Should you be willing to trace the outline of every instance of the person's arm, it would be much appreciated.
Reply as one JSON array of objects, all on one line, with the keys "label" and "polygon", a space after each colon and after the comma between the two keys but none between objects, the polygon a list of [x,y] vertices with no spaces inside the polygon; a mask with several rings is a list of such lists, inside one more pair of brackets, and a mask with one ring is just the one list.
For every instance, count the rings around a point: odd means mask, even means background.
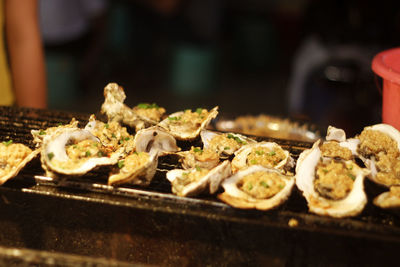
[{"label": "person's arm", "polygon": [[38,4],[36,0],[5,0],[5,26],[8,52],[13,86],[16,97],[16,102],[18,106],[45,108],[47,107],[47,90],[44,57],[44,53],[42,45],[38,19]]}]

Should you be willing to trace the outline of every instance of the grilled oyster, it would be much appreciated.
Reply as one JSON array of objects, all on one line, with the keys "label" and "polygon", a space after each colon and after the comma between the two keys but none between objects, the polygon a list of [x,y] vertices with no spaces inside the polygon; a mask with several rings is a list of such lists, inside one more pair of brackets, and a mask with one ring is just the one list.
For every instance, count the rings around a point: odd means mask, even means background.
[{"label": "grilled oyster", "polygon": [[209,149],[203,149],[199,147],[196,147],[192,146],[190,150],[186,151],[178,152],[177,155],[180,156],[180,160],[182,163],[182,167],[185,169],[189,169],[193,168],[198,167],[206,169],[211,169],[215,167],[220,163],[220,159],[218,154],[213,150]]},{"label": "grilled oyster", "polygon": [[110,123],[105,123],[96,119],[95,115],[91,115],[87,124],[84,129],[88,131],[98,138],[102,145],[107,147],[108,150],[119,153],[123,156],[131,153],[134,149],[134,136],[130,135],[126,128],[121,126],[118,122],[114,121],[108,122]]},{"label": "grilled oyster", "polygon": [[35,156],[39,154],[40,149],[32,150],[24,144],[19,143],[15,143],[14,144],[12,140],[8,140],[0,143],[0,186],[8,180],[16,176],[25,165],[32,160]]},{"label": "grilled oyster", "polygon": [[198,167],[187,170],[175,169],[167,172],[167,179],[171,182],[172,186],[172,192],[179,196],[192,196],[197,195],[203,192],[208,189],[209,194],[214,194],[218,189],[220,184],[223,180],[231,175],[231,167],[230,162],[226,160],[221,163],[217,166],[211,169],[207,169]]},{"label": "grilled oyster", "polygon": [[364,163],[371,172],[369,178],[376,183],[387,187],[400,184],[400,132],[393,127],[387,124],[376,124],[376,125],[365,127],[363,131],[356,137],[360,141],[357,152]]},{"label": "grilled oyster", "polygon": [[335,217],[355,216],[361,212],[367,202],[367,198],[365,193],[363,184],[364,178],[369,172],[367,169],[361,168],[352,160],[345,160],[337,158],[324,157],[320,148],[320,140],[314,143],[313,147],[302,152],[299,157],[296,167],[296,185],[302,192],[307,201],[309,209],[313,213]]},{"label": "grilled oyster", "polygon": [[200,134],[201,130],[205,129],[211,121],[213,119],[218,115],[218,107],[215,107],[209,111],[206,109],[198,108],[193,112],[189,109],[184,111],[176,112],[170,115],[165,119],[159,123],[159,126],[163,128],[174,136],[177,140],[193,140],[197,138]]},{"label": "grilled oyster", "polygon": [[139,131],[136,133],[134,141],[135,147],[137,152],[146,152],[153,156],[153,155],[157,156],[161,156],[167,153],[176,152],[180,150],[176,143],[176,139],[162,128],[157,126],[153,126]]},{"label": "grilled oyster", "polygon": [[213,150],[219,154],[223,159],[232,155],[239,149],[243,146],[247,144],[256,143],[256,141],[248,137],[239,134],[233,133],[220,133],[208,130],[202,130],[200,134],[203,144],[205,149],[209,149]]},{"label": "grilled oyster", "polygon": [[48,175],[53,176],[54,174],[73,175],[82,175],[88,172],[98,166],[105,165],[111,165],[116,164],[120,156],[118,153],[113,153],[106,147],[102,145],[98,138],[86,130],[77,128],[66,128],[61,131],[57,131],[51,135],[46,135],[43,140],[41,155],[42,166],[46,171]]},{"label": "grilled oyster", "polygon": [[287,150],[281,149],[283,148],[276,143],[272,142],[260,142],[246,145],[241,148],[235,152],[235,156],[232,161],[232,170],[234,173],[242,169],[244,169],[252,165],[260,165],[265,167],[270,168],[278,169],[283,171],[287,171],[294,167],[294,161]]},{"label": "grilled oyster", "polygon": [[[109,83],[104,89],[104,93],[105,101],[101,107],[101,112],[107,116],[109,121],[121,122],[131,127],[134,127],[137,131],[144,128],[157,124],[159,120],[153,120],[153,116],[146,116],[147,112],[141,112],[137,109],[132,109],[123,103],[126,97],[123,87],[115,83]],[[162,111],[160,113],[164,114]],[[157,109],[156,107],[153,108]]]},{"label": "grilled oyster", "polygon": [[221,184],[225,191],[217,196],[218,198],[230,205],[237,208],[267,210],[274,208],[278,206],[287,200],[292,190],[294,183],[294,177],[285,175],[278,170],[267,168],[259,165],[255,165],[246,169],[242,169],[230,177],[224,180]]},{"label": "grilled oyster", "polygon": [[152,155],[146,152],[136,152],[136,151],[124,158],[118,161],[117,165],[109,176],[108,183],[110,185],[124,184],[128,183],[138,185],[146,186],[150,183],[156,172],[156,168],[158,163],[157,154]]}]

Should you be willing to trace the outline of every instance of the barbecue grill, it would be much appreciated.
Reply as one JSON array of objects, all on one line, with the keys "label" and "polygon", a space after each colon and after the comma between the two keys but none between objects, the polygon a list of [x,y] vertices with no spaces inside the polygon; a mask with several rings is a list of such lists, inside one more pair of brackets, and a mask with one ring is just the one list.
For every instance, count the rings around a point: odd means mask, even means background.
[{"label": "barbecue grill", "polygon": [[[236,266],[241,265],[256,266],[339,265],[353,265],[358,264],[381,265],[390,263],[397,259],[397,254],[400,247],[400,219],[397,211],[386,211],[373,206],[371,199],[383,190],[365,180],[369,202],[361,215],[353,218],[338,219],[309,214],[306,202],[299,191],[295,189],[288,201],[283,206],[271,211],[241,210],[233,208],[218,200],[215,196],[179,197],[172,194],[170,184],[165,178],[165,172],[174,166],[173,160],[165,158],[160,160],[157,172],[151,184],[146,188],[125,185],[116,187],[107,185],[107,169],[100,169],[81,177],[55,180],[45,176],[38,159],[31,162],[17,176],[0,187],[0,247],[0,257],[4,260],[8,247],[24,250],[19,254],[21,259],[28,253],[63,253],[63,260],[79,256],[90,262],[93,257],[100,257],[125,263],[179,266]],[[0,141],[11,140],[33,146],[30,131],[68,123],[74,117],[84,126],[90,114],[73,113],[25,108],[0,107]],[[312,143],[263,137],[255,137],[259,140],[275,141],[289,151],[295,159],[305,149],[311,147]]]}]

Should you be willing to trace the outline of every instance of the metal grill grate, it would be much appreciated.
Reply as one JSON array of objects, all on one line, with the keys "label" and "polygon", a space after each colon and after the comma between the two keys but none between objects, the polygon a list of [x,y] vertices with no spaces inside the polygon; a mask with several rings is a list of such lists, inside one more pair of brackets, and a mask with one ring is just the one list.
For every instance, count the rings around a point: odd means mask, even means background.
[{"label": "metal grill grate", "polygon": [[[130,206],[133,200],[139,200],[143,208],[150,209],[158,208],[185,214],[194,214],[227,219],[249,219],[253,218],[258,221],[262,217],[261,223],[287,228],[289,219],[295,218],[299,223],[298,229],[313,231],[332,232],[350,235],[372,236],[376,238],[384,238],[400,242],[400,223],[398,214],[380,210],[369,202],[363,213],[358,217],[339,220],[315,215],[308,213],[306,203],[299,191],[295,190],[287,202],[276,210],[265,213],[258,211],[237,210],[219,201],[216,197],[203,195],[195,198],[186,198],[178,197],[172,194],[169,182],[165,178],[165,171],[174,165],[166,159],[161,159],[158,167],[158,171],[149,187],[144,188],[133,186],[112,187],[107,185],[107,174],[109,169],[105,168],[94,171],[82,177],[54,180],[44,176],[39,160],[31,162],[16,178],[9,181],[1,188],[9,188],[22,191],[27,194],[44,195],[52,195],[59,198],[76,198],[102,203],[106,202],[110,204]],[[48,127],[69,123],[72,118],[78,119],[80,126],[85,125],[90,114],[71,113],[23,108],[0,107],[0,142],[10,139],[32,146],[32,137],[30,131],[34,129],[44,129]],[[311,147],[311,143],[260,137],[254,137],[259,141],[274,141],[290,151],[293,157],[297,158],[304,149]],[[366,180],[366,188],[370,199],[381,192],[373,185]]]}]

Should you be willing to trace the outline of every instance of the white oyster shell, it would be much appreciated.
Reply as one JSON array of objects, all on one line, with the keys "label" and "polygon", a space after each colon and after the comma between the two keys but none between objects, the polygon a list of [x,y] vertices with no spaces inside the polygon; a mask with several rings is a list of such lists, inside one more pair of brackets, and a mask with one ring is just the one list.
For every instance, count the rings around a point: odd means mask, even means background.
[{"label": "white oyster shell", "polygon": [[302,192],[307,201],[310,212],[311,212],[321,215],[326,215],[334,217],[338,217],[355,216],[361,212],[367,202],[367,198],[364,189],[364,178],[369,172],[368,170],[357,167],[355,167],[356,173],[352,189],[345,198],[338,200],[327,199],[317,193],[314,187],[314,182],[316,174],[316,167],[321,158],[321,151],[319,148],[320,140],[314,143],[313,147],[302,152],[299,157],[296,167],[296,185]]},{"label": "white oyster shell", "polygon": [[[246,169],[241,170],[236,173],[230,177],[224,180],[221,185],[225,191],[217,196],[218,198],[230,205],[237,208],[248,209],[269,210],[274,208],[278,206],[286,201],[290,195],[295,181],[293,176],[288,176],[283,174],[277,170],[263,167],[258,165],[254,165]],[[263,199],[259,199],[255,198],[250,195],[239,189],[238,184],[244,177],[251,174],[257,172],[273,172],[280,176],[286,185],[276,194],[269,198]]]},{"label": "white oyster shell", "polygon": [[31,130],[31,133],[33,137],[33,141],[36,145],[36,147],[40,147],[42,144],[43,140],[45,136],[51,135],[58,131],[62,131],[62,129],[69,128],[77,128],[78,126],[79,121],[78,121],[74,118],[73,117],[69,124],[56,126],[54,127],[50,127],[46,129],[35,130]]},{"label": "white oyster shell", "polygon": [[377,206],[384,209],[399,209],[400,207],[400,186],[391,186],[389,191],[382,193],[381,194],[374,198],[373,203]]},{"label": "white oyster shell", "polygon": [[[156,172],[158,161],[157,155],[151,155],[145,152],[134,152],[118,162],[119,167],[116,167],[114,172],[110,174],[108,180],[108,184],[111,185],[126,184],[126,183],[138,185],[145,186],[149,185]],[[137,157],[143,156],[143,155],[147,156],[142,160],[138,161]]]},{"label": "white oyster shell", "polygon": [[196,168],[188,170],[176,169],[168,171],[166,177],[173,185],[172,191],[176,194],[180,196],[192,196],[197,195],[203,192],[208,189],[209,194],[214,194],[218,189],[222,181],[231,175],[231,167],[230,162],[227,160],[221,163],[217,166],[210,170],[207,174],[196,181],[191,182],[184,186],[174,186],[175,182],[179,182],[178,179],[184,179],[185,174],[187,175],[191,172],[197,172]]},{"label": "white oyster shell", "polygon": [[[202,130],[200,133],[201,139],[205,148],[210,149],[214,149],[221,157],[233,155],[238,149],[247,144],[256,143],[257,141],[246,136],[240,134],[234,133],[221,133],[213,131],[207,130]],[[215,142],[215,137],[219,137],[219,142]],[[228,143],[233,143],[233,146]]]},{"label": "white oyster shell", "polygon": [[173,135],[176,139],[181,140],[193,140],[197,138],[200,134],[201,130],[205,129],[211,121],[213,119],[218,115],[218,106],[208,111],[208,115],[201,119],[201,122],[197,122],[192,120],[185,121],[180,119],[185,112],[186,111],[181,111],[171,114],[165,119],[161,121],[158,125]]},{"label": "white oyster shell", "polygon": [[139,131],[137,133],[134,140],[135,146],[137,152],[147,152],[151,155],[161,156],[172,152],[176,152],[180,150],[176,143],[176,139],[169,133],[162,128],[157,126],[153,126]]},{"label": "white oyster shell", "polygon": [[49,172],[66,175],[82,175],[88,172],[98,166],[116,164],[120,155],[113,153],[109,156],[103,156],[93,155],[89,156],[77,164],[73,163],[66,151],[66,146],[71,143],[78,142],[85,140],[92,140],[98,142],[99,146],[102,146],[97,137],[96,137],[87,130],[76,128],[66,128],[44,137],[41,153],[41,159],[43,168]]},{"label": "white oyster shell", "polygon": [[[248,162],[248,157],[254,148],[266,148],[272,152],[279,149],[282,149],[277,143],[273,142],[257,142],[259,143],[254,143],[243,146],[239,150],[235,152],[235,156],[232,161],[232,171],[235,172],[239,170],[244,169],[250,166],[255,164]],[[283,149],[283,154],[284,152],[285,157],[275,164],[272,168],[284,171],[288,170],[293,167],[295,163],[293,159],[290,155],[289,151]],[[269,167],[268,165],[263,167]]]},{"label": "white oyster shell", "polygon": [[23,144],[17,143],[12,143],[2,142],[0,145],[0,185],[4,184],[8,180],[18,175],[22,168],[24,168],[28,162],[30,162],[34,158],[40,153],[40,149],[36,149],[32,151],[31,149]]}]

